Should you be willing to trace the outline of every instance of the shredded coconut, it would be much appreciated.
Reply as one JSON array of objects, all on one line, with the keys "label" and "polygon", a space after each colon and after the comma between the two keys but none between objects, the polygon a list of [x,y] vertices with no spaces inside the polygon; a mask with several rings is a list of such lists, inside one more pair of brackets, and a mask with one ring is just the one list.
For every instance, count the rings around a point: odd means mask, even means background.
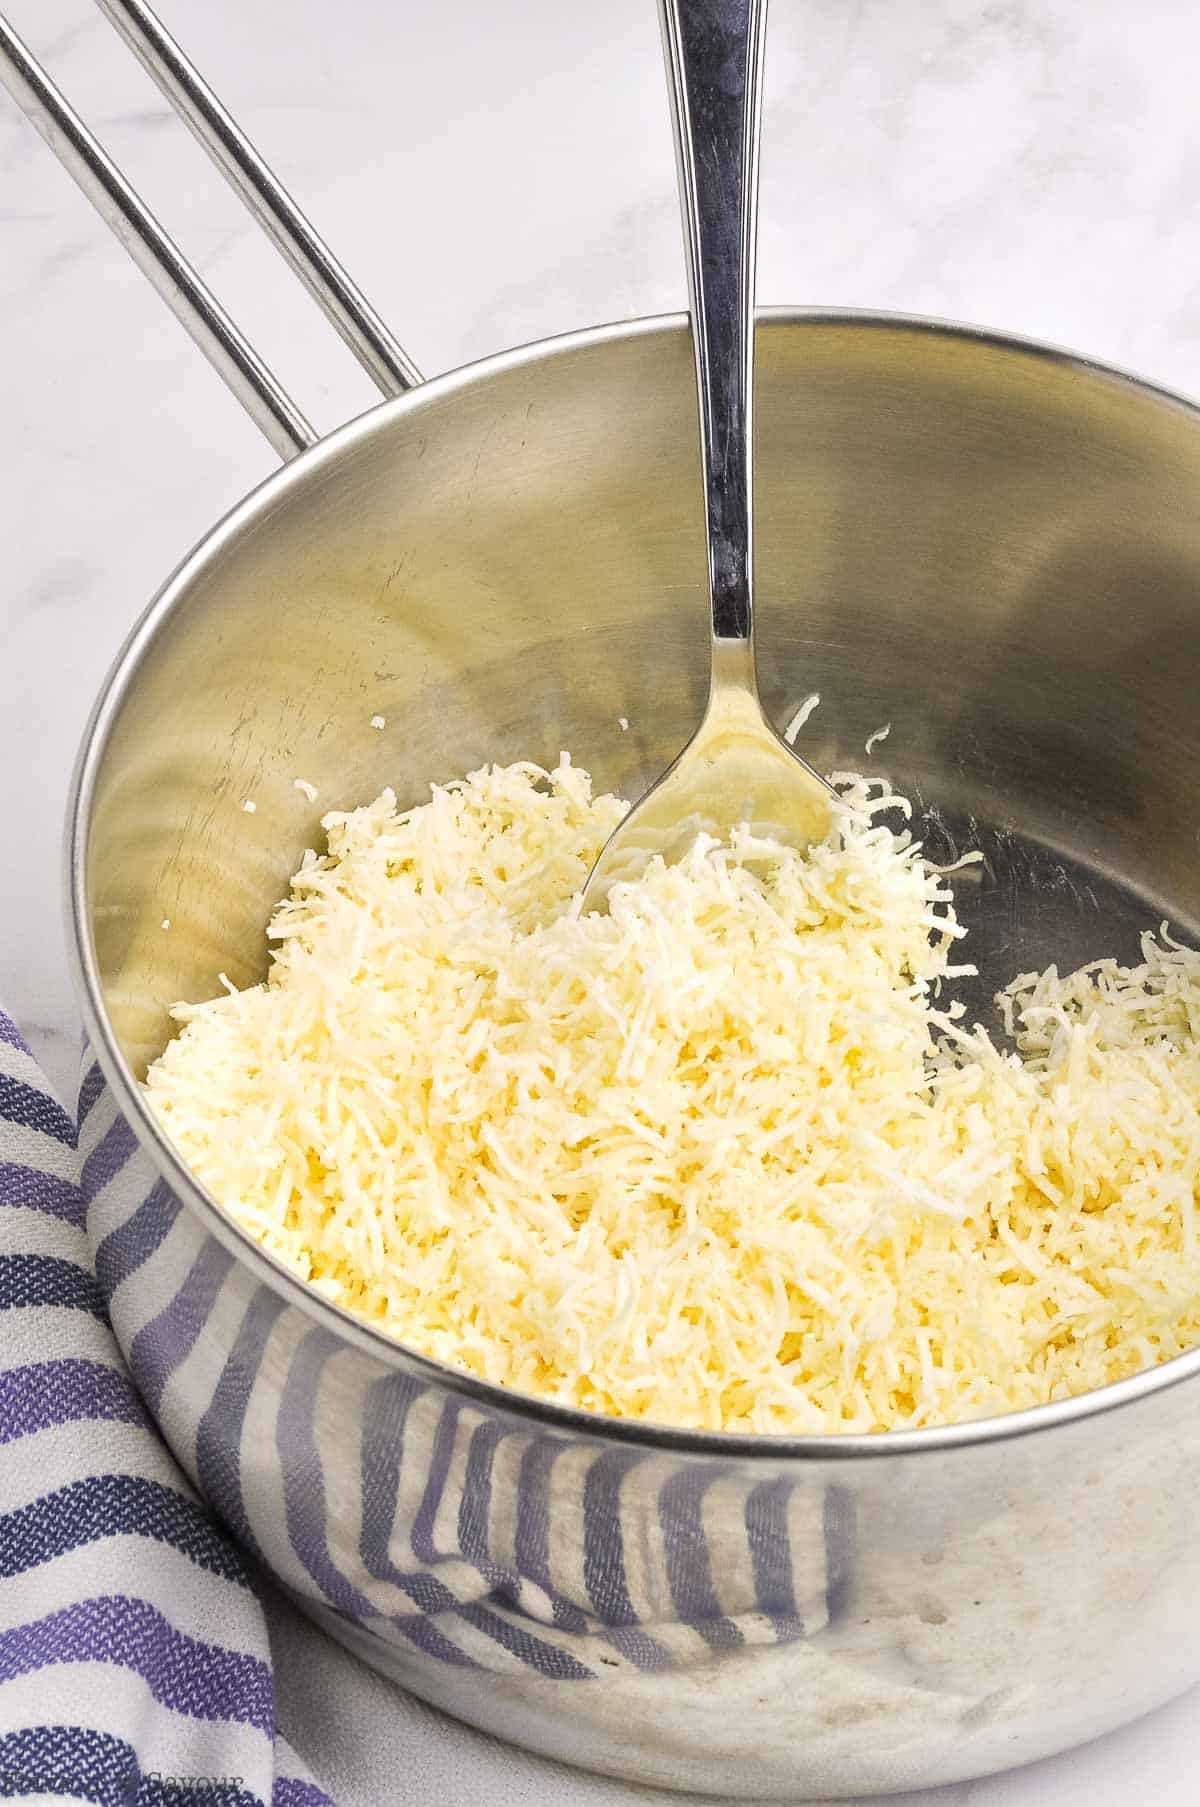
[{"label": "shredded coconut", "polygon": [[383,715],[377,714],[370,718],[369,726],[373,729],[379,731],[383,731],[386,726],[386,719]]},{"label": "shredded coconut", "polygon": [[257,803],[250,799],[243,799],[240,806],[243,812],[249,814],[257,813]]},{"label": "shredded coconut", "polygon": [[403,813],[389,791],[365,808],[325,816],[329,853],[307,853],[269,929],[275,957],[266,983],[175,1011],[184,1028],[148,1074],[148,1099],[197,1175],[251,1235],[334,1302],[414,1348],[506,1386],[606,1413],[683,1426],[771,1433],[867,1431],[950,1422],[1079,1394],[1200,1342],[1200,958],[1162,933],[1144,939],[1142,964],[1019,976],[999,1000],[1012,1046],[998,1045],[937,993],[963,966],[950,888],[905,831],[877,818],[904,805],[882,781],[841,775],[847,809],[808,853],[700,840],[684,861],[613,889],[608,915],[582,914],[578,894],[593,860],[626,809],[565,757],[551,774],[529,764],[483,769]]},{"label": "shredded coconut", "polygon": [[820,694],[814,692],[804,699],[789,721],[784,730],[783,737],[788,745],[793,746],[802,728],[820,704]]},{"label": "shredded coconut", "polygon": [[867,756],[871,755],[875,746],[887,738],[891,731],[891,725],[890,721],[870,735],[866,740],[864,750]]},{"label": "shredded coconut", "polygon": [[308,801],[315,801],[319,794],[318,788],[307,780],[298,777],[293,780],[293,787],[305,796]]}]

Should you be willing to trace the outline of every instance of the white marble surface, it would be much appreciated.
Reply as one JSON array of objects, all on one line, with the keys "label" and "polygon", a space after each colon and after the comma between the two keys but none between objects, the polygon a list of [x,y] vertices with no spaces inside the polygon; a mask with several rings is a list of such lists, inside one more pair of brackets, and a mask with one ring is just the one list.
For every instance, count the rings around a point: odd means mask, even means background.
[{"label": "white marble surface", "polygon": [[[1194,103],[1200,15],[1177,0],[775,0],[765,123],[760,299],[871,306],[955,316],[1066,343],[1200,393],[1200,120]],[[653,0],[440,0],[160,0],[164,15],[429,373],[543,333],[682,305],[683,277]],[[0,894],[0,991],[64,1091],[70,1084],[79,1026],[64,967],[58,900],[59,823],[73,752],[91,697],[132,618],[190,543],[273,464],[268,449],[27,125],[0,100],[0,788],[6,827]],[[373,399],[367,383],[88,0],[8,0],[7,10],[319,424],[332,426]],[[629,1790],[540,1768],[369,1687],[379,1733],[372,1737],[352,1668],[335,1666],[299,1721],[340,1784],[343,1807],[383,1801],[631,1803]],[[943,1792],[936,1807],[1113,1807],[1137,1799],[1178,1807],[1200,1797],[1200,1696],[1194,1695],[1136,1727],[1036,1769]]]}]

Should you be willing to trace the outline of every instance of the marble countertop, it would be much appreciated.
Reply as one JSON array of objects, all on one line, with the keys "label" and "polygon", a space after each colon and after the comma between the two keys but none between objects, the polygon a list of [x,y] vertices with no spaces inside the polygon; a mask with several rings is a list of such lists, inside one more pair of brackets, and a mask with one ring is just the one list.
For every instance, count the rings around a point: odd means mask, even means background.
[{"label": "marble countertop", "polygon": [[[1066,344],[1200,394],[1200,132],[1194,103],[1200,17],[1174,0],[1145,0],[1136,13],[1116,0],[778,0],[770,29],[762,186],[760,300],[896,309],[954,317]],[[428,374],[545,333],[683,306],[684,278],[653,0],[565,6],[553,0],[339,0],[160,0],[163,15]],[[0,100],[0,437],[5,463],[0,498],[0,790],[9,827],[0,898],[0,992],[64,1095],[72,1084],[79,1030],[65,965],[58,899],[60,822],[71,762],[88,706],[125,631],[164,577],[203,530],[273,467],[271,451],[7,99]],[[5,9],[314,420],[329,428],[371,403],[373,390],[89,0],[11,0]],[[923,1797],[930,1807],[1114,1807],[1140,1797],[1166,1807],[1196,1800],[1200,1767],[1200,1694],[1135,1727],[1036,1769]],[[459,1802],[454,1776],[487,1794],[488,1758],[466,1762],[474,1735],[424,1715],[401,1800]],[[612,1783],[538,1781],[538,1767],[495,1752],[495,1800],[632,1802]]]}]

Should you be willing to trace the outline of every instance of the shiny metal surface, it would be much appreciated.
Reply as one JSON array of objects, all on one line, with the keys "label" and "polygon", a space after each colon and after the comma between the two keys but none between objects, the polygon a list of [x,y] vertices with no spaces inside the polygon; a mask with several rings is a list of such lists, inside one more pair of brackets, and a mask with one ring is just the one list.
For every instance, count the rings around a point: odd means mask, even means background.
[{"label": "shiny metal surface", "polygon": [[386,397],[418,385],[422,376],[391,332],[188,57],[145,0],[98,0],[99,5],[217,166],[288,261],[355,357]]},{"label": "shiny metal surface", "polygon": [[589,875],[584,890],[584,908],[604,909],[613,884],[637,878],[651,859],[659,855],[669,863],[683,857],[700,832],[726,841],[734,826],[745,826],[757,835],[800,849],[824,838],[841,803],[833,789],[794,753],[765,716],[759,697],[750,639],[712,638],[709,689],[700,726],[670,767],[636,802],[605,843]]},{"label": "shiny metal surface", "polygon": [[636,877],[651,856],[679,857],[702,831],[724,840],[739,822],[790,845],[803,847],[825,836],[837,801],[830,789],[776,734],[760,705],[754,657],[752,431],[755,269],[760,118],[766,0],[659,0],[677,159],[695,364],[711,616],[710,686],[703,719],[695,734],[659,780],[639,799],[602,850],[585,886],[585,907],[602,908],[613,883]]},{"label": "shiny metal surface", "polygon": [[315,429],[275,378],[203,280],[129,184],[62,93],[6,21],[0,15],[0,80],[72,177],[283,459],[316,442]]},{"label": "shiny metal surface", "polygon": [[752,632],[753,534],[751,468],[753,393],[753,340],[759,159],[766,0],[658,0],[676,154],[696,375],[714,639],[748,639]]},{"label": "shiny metal surface", "polygon": [[[67,852],[70,921],[85,1019],[107,1081],[83,1121],[91,1231],[117,1334],[172,1447],[226,1521],[331,1632],[436,1705],[540,1751],[639,1780],[733,1796],[815,1799],[906,1788],[982,1773],[1066,1747],[1143,1712],[1198,1678],[1200,1354],[1090,1396],[979,1424],[875,1438],[741,1440],[611,1422],[502,1394],[415,1356],[339,1313],[246,1240],[182,1168],[142,1104],[136,1081],[169,1035],[168,1005],[265,972],[264,924],[327,809],[362,802],[390,783],[404,800],[487,759],[577,757],[603,785],[634,793],[696,726],[708,682],[703,522],[689,335],[682,321],[582,333],[442,378],[348,426],[271,478],[181,565],[131,636],[98,703],[80,758]],[[916,798],[919,828],[939,858],[980,843],[988,862],[958,894],[992,961],[975,1000],[1018,969],[1121,952],[1164,913],[1189,937],[1199,923],[1200,415],[1188,404],[1117,373],[1037,346],[917,321],[793,312],[760,319],[756,410],[759,666],[765,708],[777,724],[814,688],[824,700],[807,733],[821,767],[863,766],[866,736],[893,721],[873,763]],[[321,787],[316,805],[293,789],[298,775]]]}]

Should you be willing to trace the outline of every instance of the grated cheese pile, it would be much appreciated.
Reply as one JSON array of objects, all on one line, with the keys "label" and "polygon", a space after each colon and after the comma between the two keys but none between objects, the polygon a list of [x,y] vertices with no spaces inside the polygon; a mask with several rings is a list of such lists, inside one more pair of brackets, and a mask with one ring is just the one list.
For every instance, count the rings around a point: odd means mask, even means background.
[{"label": "grated cheese pile", "polygon": [[1163,936],[1144,940],[1144,964],[1019,977],[1002,999],[1013,1048],[998,1046],[940,998],[960,933],[945,877],[878,815],[905,805],[879,780],[839,777],[849,811],[806,856],[744,837],[727,848],[701,839],[685,862],[614,890],[608,916],[581,915],[577,892],[624,803],[598,796],[566,755],[551,774],[526,764],[484,769],[402,814],[389,791],[368,807],[325,817],[329,854],[308,853],[269,929],[276,953],[267,983],[176,1011],[185,1026],[147,1076],[148,1099],[198,1177],[250,1233],[329,1298],[409,1345],[495,1382],[598,1411],[683,1426],[777,1433],[867,1431],[950,1422],[1076,1394],[1170,1357],[1200,1341],[1200,1253],[1195,1220],[1200,1151],[1200,958]]}]

